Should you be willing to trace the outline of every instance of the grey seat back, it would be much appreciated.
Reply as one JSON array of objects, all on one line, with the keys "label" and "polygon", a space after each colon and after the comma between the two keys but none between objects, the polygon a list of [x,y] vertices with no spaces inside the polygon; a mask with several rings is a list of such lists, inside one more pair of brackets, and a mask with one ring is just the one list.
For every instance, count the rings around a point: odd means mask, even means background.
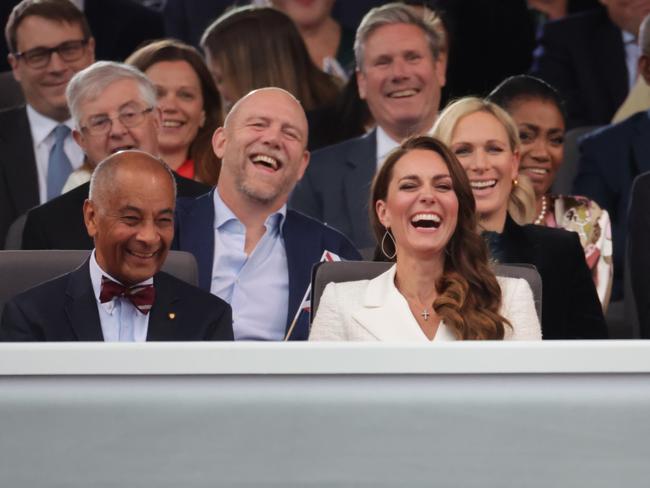
[{"label": "grey seat back", "polygon": [[[316,314],[321,296],[326,285],[331,282],[337,283],[341,282],[373,279],[389,269],[394,264],[387,262],[353,261],[340,261],[338,262],[327,262],[317,263],[314,267],[312,273],[311,321]],[[538,317],[541,324],[542,304],[542,280],[536,268],[529,264],[495,264],[494,269],[496,276],[519,278],[526,279],[531,288]]]},{"label": "grey seat back", "polygon": [[[0,316],[5,303],[14,296],[41,283],[52,279],[75,269],[85,262],[90,254],[88,250],[9,250],[0,252]],[[194,286],[198,286],[198,268],[195,258],[191,253],[179,251],[170,251],[164,264],[162,270]]]},{"label": "grey seat back", "polygon": [[4,249],[9,250],[20,250],[22,247],[22,240],[23,232],[26,222],[27,216],[27,212],[17,218],[10,226],[7,233]]}]

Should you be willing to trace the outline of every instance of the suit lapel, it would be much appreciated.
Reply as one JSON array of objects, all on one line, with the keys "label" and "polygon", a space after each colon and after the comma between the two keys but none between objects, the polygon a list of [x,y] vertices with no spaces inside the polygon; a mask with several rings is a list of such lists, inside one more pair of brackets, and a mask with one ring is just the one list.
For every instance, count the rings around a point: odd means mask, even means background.
[{"label": "suit lapel", "polygon": [[422,340],[423,334],[411,312],[406,301],[394,285],[395,265],[389,270],[370,281],[363,297],[362,305],[350,315],[354,322],[380,341],[401,341]]},{"label": "suit lapel", "polygon": [[350,217],[350,226],[352,230],[351,241],[358,243],[368,243],[368,247],[374,244],[367,239],[371,234],[368,213],[368,202],[370,191],[370,186],[376,171],[376,156],[377,138],[376,129],[359,139],[360,143],[352,147],[346,157],[347,173],[344,179],[344,195],[347,207],[347,213]]},{"label": "suit lapel", "polygon": [[104,341],[96,300],[92,286],[89,269],[89,261],[87,260],[83,265],[71,273],[66,292],[66,301],[64,305],[65,312],[70,322],[71,327],[79,341]]},{"label": "suit lapel", "polygon": [[636,130],[637,132],[632,147],[634,158],[633,164],[636,164],[636,171],[632,171],[632,176],[645,172],[650,171],[650,111],[648,111],[643,114],[639,124],[636,125]]},{"label": "suit lapel", "polygon": [[162,273],[159,273],[154,276],[154,284],[156,292],[155,302],[150,312],[147,335],[147,341],[164,341],[177,340],[182,336],[175,331],[180,322],[177,317],[178,311],[175,306],[178,299],[172,287]]},{"label": "suit lapel", "polygon": [[[323,251],[321,243],[317,242],[317,237],[304,230],[293,211],[288,209],[282,232],[286,251],[289,283],[289,294],[287,320],[287,330],[297,312],[306,291],[307,284],[311,282],[311,269],[313,264],[318,262]],[[306,319],[296,326],[291,336],[292,339],[306,338],[308,333]]]},{"label": "suit lapel", "polygon": [[210,292],[214,254],[214,225],[215,217],[213,201],[214,188],[210,193],[192,200],[184,211],[179,212],[178,217],[177,246],[179,250],[190,252],[195,256],[198,265],[199,279],[199,287]]},{"label": "suit lapel", "polygon": [[4,151],[3,158],[6,162],[7,188],[16,189],[12,194],[18,214],[21,214],[40,203],[38,180],[32,137],[25,106],[14,109],[11,123],[3,125],[4,137]]}]

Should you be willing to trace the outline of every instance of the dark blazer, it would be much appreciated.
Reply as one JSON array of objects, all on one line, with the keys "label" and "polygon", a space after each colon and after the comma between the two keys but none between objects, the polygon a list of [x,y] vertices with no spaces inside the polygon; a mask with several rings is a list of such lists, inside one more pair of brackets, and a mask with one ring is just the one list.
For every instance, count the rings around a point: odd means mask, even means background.
[{"label": "dark blazer", "polygon": [[604,8],[568,16],[562,19],[546,23],[543,28],[534,57],[531,74],[538,76],[557,88],[567,102],[568,116],[568,128],[583,126],[608,124],[616,111],[623,102],[629,90],[629,86],[625,52],[620,29],[613,24]]},{"label": "dark blazer", "polygon": [[84,0],[84,12],[96,41],[95,55],[97,60],[107,60],[122,61],[142,45],[148,41],[165,37],[165,31],[162,16],[159,12],[131,0],[112,0],[108,2],[104,0]]},{"label": "dark blazer", "polygon": [[631,284],[636,306],[636,311],[640,327],[641,338],[650,339],[650,222],[650,171],[637,177],[634,182],[632,189],[628,226],[629,230],[627,251]]},{"label": "dark blazer", "polygon": [[[84,222],[83,213],[83,203],[88,198],[89,182],[78,187],[29,211],[23,232],[22,249],[68,249],[72,250],[93,249],[94,245],[92,240],[88,235]],[[210,187],[192,180],[174,174],[177,185],[177,192],[179,197],[194,197],[208,192]]]},{"label": "dark blazer", "polygon": [[12,222],[21,215],[40,203],[37,169],[30,127],[25,105],[0,112],[0,248],[4,248],[4,244],[7,231]]},{"label": "dark blazer", "polygon": [[526,263],[535,265],[542,278],[542,339],[594,339],[607,338],[608,334],[601,307],[593,281],[585,260],[578,234],[560,229],[532,225],[520,226],[508,217],[503,232],[500,236],[496,251],[492,245],[494,256],[501,262],[508,264]]},{"label": "dark blazer", "polygon": [[609,213],[612,225],[614,272],[614,281],[611,299],[621,299],[627,227],[627,215],[632,183],[636,176],[650,170],[650,111],[638,113],[619,123],[595,131],[585,136],[579,143],[580,157],[577,173],[573,189],[574,194],[584,195],[594,200]]},{"label": "dark blazer", "polygon": [[376,129],[372,132],[314,152],[303,179],[299,182],[290,199],[290,207],[337,229],[350,238],[358,249],[375,248],[375,239],[370,228],[368,205],[371,183],[376,171]]},{"label": "dark blazer", "polygon": [[[96,59],[122,61],[135,50],[145,41],[165,37],[164,24],[160,13],[131,0],[84,0],[84,13],[96,42]],[[19,3],[19,0],[0,0],[0,25],[5,26],[12,8]],[[0,71],[9,70],[10,66],[7,61],[8,49],[4,36],[0,40]]]},{"label": "dark blazer", "polygon": [[[0,341],[103,341],[103,336],[87,260],[84,264],[74,271],[25,291],[6,303],[0,324]],[[156,296],[149,318],[147,341],[178,341],[233,340],[231,310],[229,305],[217,297],[196,288],[164,272],[159,272],[154,277]]]},{"label": "dark blazer", "polygon": [[[351,243],[337,231],[297,212],[288,209],[282,230],[286,250],[289,279],[289,295],[287,321],[287,330],[296,313],[311,280],[312,266],[320,261],[323,251],[328,250],[347,260],[359,260],[361,256]],[[213,192],[194,199],[181,199],[177,202],[176,215],[174,249],[191,252],[197,260],[199,272],[199,287],[209,292],[211,284],[214,255],[214,222],[215,218]],[[309,329],[307,313],[296,325],[290,338],[292,340],[307,340]]]}]

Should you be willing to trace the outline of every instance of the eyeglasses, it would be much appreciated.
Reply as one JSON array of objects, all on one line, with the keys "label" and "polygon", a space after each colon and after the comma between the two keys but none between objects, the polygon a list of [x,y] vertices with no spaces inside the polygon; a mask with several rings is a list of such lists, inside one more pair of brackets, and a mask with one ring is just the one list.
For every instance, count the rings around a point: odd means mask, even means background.
[{"label": "eyeglasses", "polygon": [[73,62],[79,60],[83,56],[85,47],[89,40],[84,38],[83,40],[66,41],[52,48],[39,47],[28,50],[24,52],[17,52],[13,54],[17,59],[23,59],[28,66],[36,69],[46,67],[49,63],[51,59],[51,55],[56,51],[64,62]]},{"label": "eyeglasses", "polygon": [[85,126],[80,127],[81,131],[86,131],[91,135],[105,135],[110,131],[113,125],[113,120],[117,119],[125,128],[132,128],[140,125],[143,121],[146,114],[153,111],[153,107],[150,107],[143,110],[128,109],[120,112],[116,118],[111,118],[105,115],[99,115],[90,118]]}]

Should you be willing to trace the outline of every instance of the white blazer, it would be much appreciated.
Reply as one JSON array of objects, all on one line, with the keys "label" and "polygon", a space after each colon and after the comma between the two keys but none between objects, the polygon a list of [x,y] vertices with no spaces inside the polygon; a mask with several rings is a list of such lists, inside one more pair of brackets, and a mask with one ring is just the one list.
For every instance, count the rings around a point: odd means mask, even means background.
[{"label": "white blazer", "polygon": [[[326,286],[320,301],[317,313],[312,325],[309,340],[328,341],[428,341],[410,310],[407,301],[394,284],[396,267],[392,266],[389,270],[374,279],[339,283],[331,283]],[[541,340],[541,328],[535,309],[532,292],[527,281],[519,278],[497,277],[502,293],[501,315],[510,321],[512,328],[506,327],[505,340]],[[456,340],[452,331],[441,321],[433,341],[445,341]]]}]

